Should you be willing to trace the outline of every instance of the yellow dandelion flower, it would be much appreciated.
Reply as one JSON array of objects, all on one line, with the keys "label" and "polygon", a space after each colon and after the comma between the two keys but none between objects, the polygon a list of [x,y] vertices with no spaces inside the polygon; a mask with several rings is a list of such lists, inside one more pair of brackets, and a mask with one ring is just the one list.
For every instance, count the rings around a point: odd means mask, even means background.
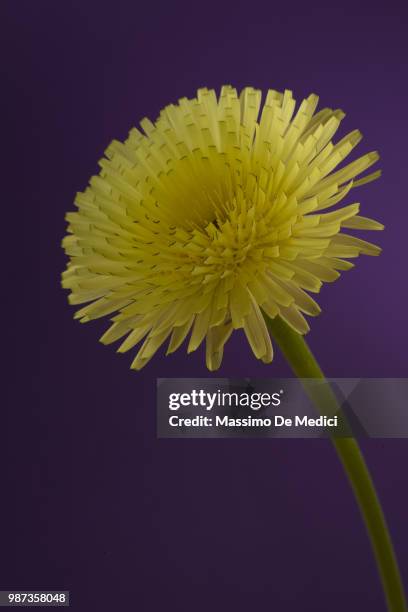
[{"label": "yellow dandelion flower", "polygon": [[69,228],[62,244],[70,260],[63,276],[63,287],[70,290],[70,304],[87,304],[74,315],[83,322],[113,314],[112,325],[100,340],[106,344],[123,339],[118,351],[125,352],[144,340],[131,367],[141,369],[168,339],[168,354],[176,350],[190,333],[188,351],[194,351],[206,339],[206,362],[210,371],[219,368],[225,343],[234,329],[242,328],[256,357],[270,363],[274,354],[263,314],[271,318],[280,317],[301,335],[310,329],[303,315],[317,315],[321,309],[308,293],[318,293],[323,283],[333,281],[354,265],[347,260],[361,254],[378,255],[380,248],[342,231],[349,229],[379,230],[384,226],[359,214],[359,203],[334,208],[355,187],[379,177],[379,172],[355,179],[376,162],[379,155],[373,151],[336,170],[361,139],[360,131],[354,130],[335,144],[331,141],[344,115],[341,111],[326,108],[315,113],[319,97],[311,95],[301,103],[296,113],[292,93],[269,90],[263,104],[261,91],[248,87],[239,94],[230,86],[224,86],[218,99],[214,91],[200,88],[195,99],[181,99],[177,105],[167,105],[154,124],[145,118],[141,123],[142,132],[134,128],[125,142],[112,141],[100,163],[101,173],[91,178],[89,187],[75,199],[79,211],[67,214]]}]

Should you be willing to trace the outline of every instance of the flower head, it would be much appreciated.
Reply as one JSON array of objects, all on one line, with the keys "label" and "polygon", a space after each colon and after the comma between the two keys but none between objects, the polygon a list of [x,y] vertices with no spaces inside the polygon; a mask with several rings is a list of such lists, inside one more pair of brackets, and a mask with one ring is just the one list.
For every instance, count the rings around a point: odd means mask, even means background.
[{"label": "flower head", "polygon": [[100,163],[101,173],[91,178],[89,187],[75,199],[78,211],[67,215],[69,226],[62,245],[70,259],[63,277],[63,287],[70,289],[70,304],[86,304],[74,316],[84,322],[111,314],[112,325],[100,340],[107,344],[122,339],[118,350],[123,353],[143,341],[131,367],[141,369],[168,339],[168,354],[176,350],[190,333],[188,351],[193,351],[206,339],[206,362],[210,371],[220,367],[224,345],[234,329],[242,328],[256,357],[266,362],[272,361],[273,350],[262,312],[272,318],[279,316],[302,335],[310,329],[303,315],[317,315],[321,309],[308,293],[318,293],[323,283],[337,280],[339,272],[354,267],[348,260],[362,254],[378,255],[380,248],[342,231],[346,229],[382,230],[383,225],[359,215],[359,203],[336,207],[353,188],[377,178],[379,171],[355,180],[379,159],[373,151],[335,170],[362,138],[356,129],[335,144],[331,141],[344,115],[342,111],[325,108],[315,114],[318,98],[312,94],[296,109],[290,90],[283,93],[269,90],[262,107],[260,91],[247,87],[239,95],[231,86],[224,86],[218,99],[214,91],[200,88],[195,99],[181,99],[178,104],[165,107],[155,124],[146,119],[141,122],[142,132],[134,128],[125,142],[112,141]]}]

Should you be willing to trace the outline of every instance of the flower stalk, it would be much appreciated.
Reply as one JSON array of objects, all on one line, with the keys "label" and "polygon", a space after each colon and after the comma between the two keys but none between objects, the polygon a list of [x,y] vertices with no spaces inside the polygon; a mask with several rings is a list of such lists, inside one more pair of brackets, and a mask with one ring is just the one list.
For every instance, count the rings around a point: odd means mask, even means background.
[{"label": "flower stalk", "polygon": [[[332,438],[333,445],[344,468],[352,488],[368,533],[382,583],[389,612],[407,612],[407,604],[396,558],[392,542],[381,505],[377,494],[367,465],[357,442],[354,438]],[[269,330],[272,336],[276,341],[295,374],[301,379],[309,379],[313,378],[324,379],[324,375],[306,342],[303,336],[293,330],[279,317],[272,319],[264,315]],[[306,391],[320,413],[324,413],[335,408],[339,411],[340,407],[334,394],[329,385],[317,386],[307,384],[307,380],[301,380]]]}]

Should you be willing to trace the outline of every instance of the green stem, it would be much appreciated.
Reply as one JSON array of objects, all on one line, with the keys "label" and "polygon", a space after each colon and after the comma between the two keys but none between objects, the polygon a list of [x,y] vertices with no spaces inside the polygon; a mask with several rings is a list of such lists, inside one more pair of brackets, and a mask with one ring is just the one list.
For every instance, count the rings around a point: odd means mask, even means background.
[{"label": "green stem", "polygon": [[[369,471],[361,451],[356,440],[352,438],[340,438],[331,438],[334,446],[352,487],[372,545],[382,583],[389,612],[407,612],[407,607],[404,592],[393,546],[382,509]],[[300,379],[315,378],[324,379],[323,373],[303,337],[291,329],[281,318],[269,319],[265,314],[265,319],[271,334],[275,339],[294,372]],[[336,398],[329,385],[317,386],[317,393],[315,385],[308,386],[307,381],[302,380],[307,392],[316,405],[320,412],[325,413],[335,407],[337,412],[340,408]]]}]

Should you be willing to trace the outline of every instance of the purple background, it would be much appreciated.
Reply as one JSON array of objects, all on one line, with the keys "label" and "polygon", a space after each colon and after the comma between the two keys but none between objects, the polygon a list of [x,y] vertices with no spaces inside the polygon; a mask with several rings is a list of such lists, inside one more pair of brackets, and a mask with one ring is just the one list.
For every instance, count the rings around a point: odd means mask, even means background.
[{"label": "purple background", "polygon": [[[65,230],[64,213],[71,208],[75,192],[83,189],[111,138],[124,138],[129,128],[145,115],[154,119],[162,106],[182,96],[192,96],[199,85],[218,88],[224,83],[293,89],[297,100],[315,90],[324,105],[340,106],[347,112],[346,129],[360,128],[366,136],[358,151],[380,149],[383,179],[356,192],[364,214],[384,221],[388,230],[373,237],[385,248],[380,258],[361,258],[355,269],[321,291],[322,315],[313,321],[309,342],[330,376],[407,376],[407,138],[407,21],[402,2],[375,6],[306,3],[284,9],[283,2],[124,2],[3,0],[1,8],[2,112],[2,227],[3,347],[5,398],[1,411],[1,589],[71,589],[74,612],[115,610],[166,611],[328,611],[385,610],[371,551],[353,497],[329,441],[211,440],[155,440],[155,377],[206,376],[202,349],[188,358],[183,349],[169,359],[158,355],[141,374],[129,371],[130,355],[122,356],[96,342],[106,325],[103,321],[83,326],[74,321],[59,279],[65,260],[59,244]],[[369,441],[363,445],[389,520],[404,578],[408,584],[407,473],[408,446],[406,441]],[[291,375],[279,354],[271,367],[256,362],[239,333],[227,347],[220,375],[262,377]]]}]

